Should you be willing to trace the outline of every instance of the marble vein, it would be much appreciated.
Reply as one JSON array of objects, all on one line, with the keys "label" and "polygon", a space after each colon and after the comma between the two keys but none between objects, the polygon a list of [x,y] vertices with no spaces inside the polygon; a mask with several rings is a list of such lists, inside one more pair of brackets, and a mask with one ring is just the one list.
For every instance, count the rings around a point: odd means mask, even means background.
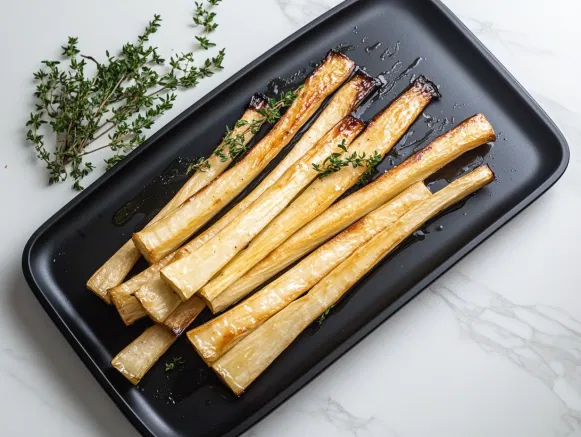
[{"label": "marble vein", "polygon": [[337,401],[328,396],[325,404],[310,413],[313,415],[322,417],[339,430],[347,431],[347,432],[356,437],[360,437],[364,431],[368,431],[368,427],[374,419],[373,415],[367,418],[358,417],[348,411]]},{"label": "marble vein", "polygon": [[276,0],[279,6],[284,14],[291,23],[297,26],[302,26],[313,20],[341,2],[341,0],[317,0],[313,1],[309,0]]},{"label": "marble vein", "polygon": [[581,321],[577,320],[565,311],[561,309],[543,305],[518,305],[496,292],[474,282],[466,275],[456,272],[447,275],[428,288],[440,296],[457,317],[463,330],[484,350],[504,357],[544,384],[565,405],[568,410],[562,419],[568,429],[564,436],[581,430]]},{"label": "marble vein", "polygon": [[384,423],[373,415],[365,417],[359,416],[351,412],[340,402],[330,396],[316,402],[316,408],[310,410],[308,414],[333,426],[337,432],[332,435],[343,435],[357,437],[372,437],[376,436],[389,437],[398,437],[398,434]]},{"label": "marble vein", "polygon": [[490,21],[481,20],[468,16],[461,16],[462,21],[469,27],[472,32],[480,37],[489,38],[498,42],[504,46],[509,52],[522,51],[532,55],[551,56],[555,54],[553,50],[535,45],[530,44],[528,36],[524,33],[505,29]]}]

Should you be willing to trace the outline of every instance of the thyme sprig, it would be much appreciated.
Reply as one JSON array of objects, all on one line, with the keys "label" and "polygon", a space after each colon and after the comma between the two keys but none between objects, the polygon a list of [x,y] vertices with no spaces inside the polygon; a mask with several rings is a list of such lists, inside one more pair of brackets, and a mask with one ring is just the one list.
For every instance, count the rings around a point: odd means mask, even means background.
[{"label": "thyme sprig", "polygon": [[277,99],[269,98],[265,107],[257,110],[261,117],[256,119],[251,122],[241,119],[236,122],[235,128],[247,127],[235,135],[234,130],[227,126],[225,135],[222,146],[215,150],[214,154],[220,158],[222,162],[232,159],[233,160],[246,151],[247,147],[245,139],[245,135],[249,132],[256,134],[265,123],[274,124],[281,116],[281,110],[286,107],[290,106],[296,98],[301,87],[297,88],[299,89],[282,92]]},{"label": "thyme sprig", "polygon": [[165,363],[165,372],[168,372],[174,370],[179,366],[183,366],[186,362],[185,358],[184,360],[181,356],[179,357],[175,357],[170,361]]},{"label": "thyme sprig", "polygon": [[319,178],[324,178],[340,170],[345,167],[350,166],[355,169],[356,168],[365,166],[366,169],[359,179],[358,183],[363,184],[367,182],[382,159],[381,155],[376,150],[372,155],[368,156],[363,152],[359,154],[356,152],[348,153],[345,139],[337,146],[341,152],[333,152],[321,163],[313,163],[312,166],[319,174]]},{"label": "thyme sprig", "polygon": [[[62,47],[63,61],[42,61],[43,67],[32,75],[37,84],[35,93],[36,103],[35,108],[26,124],[28,128],[26,138],[34,145],[38,158],[44,162],[49,172],[49,184],[64,181],[70,176],[74,182],[73,186],[77,191],[82,189],[80,181],[96,167],[84,158],[95,151],[110,148],[116,153],[105,161],[107,170],[122,160],[125,155],[145,140],[145,132],[150,129],[158,118],[172,108],[177,97],[176,89],[195,87],[202,79],[213,75],[216,70],[221,69],[225,54],[224,48],[216,56],[205,59],[202,64],[196,65],[193,53],[183,53],[172,56],[167,62],[149,42],[152,35],[158,31],[162,21],[160,15],[155,15],[135,43],[126,43],[115,56],[106,50],[106,60],[101,61],[92,56],[81,54],[76,37],[69,37],[67,45]],[[53,153],[49,152],[43,131],[47,126],[56,135]],[[104,136],[108,139],[105,145],[89,150],[91,144]],[[208,12],[206,20],[213,22],[216,14]],[[214,44],[202,39],[207,49]],[[207,11],[199,2],[197,7]],[[212,7],[218,1],[209,1]]]},{"label": "thyme sprig", "polygon": [[189,164],[186,174],[191,174],[197,171],[205,172],[211,168],[211,166],[208,160],[203,157],[199,157],[198,159]]},{"label": "thyme sprig", "polygon": [[[193,20],[196,26],[203,26],[205,31],[208,33],[216,29],[218,25],[214,20],[216,16],[216,12],[212,12],[207,8],[205,8],[203,2],[195,2],[195,10]],[[217,6],[222,0],[208,0],[209,6]]]},{"label": "thyme sprig", "polygon": [[325,311],[317,320],[319,326],[322,324],[329,314],[331,310],[336,306],[334,305],[331,306],[325,310]]}]

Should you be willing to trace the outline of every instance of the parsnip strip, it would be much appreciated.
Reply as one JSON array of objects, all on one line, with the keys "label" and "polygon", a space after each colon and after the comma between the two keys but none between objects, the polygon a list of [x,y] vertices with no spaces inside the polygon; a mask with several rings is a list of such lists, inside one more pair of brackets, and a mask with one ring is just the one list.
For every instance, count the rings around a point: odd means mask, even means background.
[{"label": "parsnip strip", "polygon": [[337,146],[342,144],[348,147],[364,128],[364,123],[351,115],[341,121],[326,134],[294,165],[285,172],[276,183],[270,187],[243,213],[236,218],[220,232],[217,236],[188,256],[172,263],[161,270],[161,276],[176,292],[184,300],[188,299],[239,252],[266,226],[311,182],[317,177],[318,173],[312,166],[312,162],[321,162],[333,152],[342,151]]},{"label": "parsnip strip", "polygon": [[133,235],[133,241],[150,263],[158,261],[176,249],[243,190],[291,140],[298,131],[312,116],[328,96],[332,93],[349,77],[355,66],[353,62],[343,55],[331,51],[323,62],[307,79],[303,88],[298,91],[298,96],[290,107],[265,137],[248,152],[243,159],[232,168],[224,173],[203,190],[190,198],[172,213]]},{"label": "parsnip strip", "polygon": [[[135,292],[152,280],[156,273],[157,273],[174,258],[179,251],[179,250],[172,253],[156,263],[150,265],[146,269],[124,282],[109,290],[113,303],[117,306],[116,301],[117,300],[122,297],[131,296],[135,294]],[[117,307],[118,311],[122,308]]]},{"label": "parsnip strip", "polygon": [[[91,276],[86,285],[88,289],[92,291],[108,303],[110,303],[110,298],[108,290],[120,284],[142,255],[131,240],[129,240]],[[202,171],[197,171],[186,183],[162,210],[152,219],[151,224],[172,212],[186,200],[203,188],[224,172],[231,162],[230,158],[224,161],[213,153],[207,160],[209,167]],[[261,94],[255,94],[241,119],[251,122],[262,117],[258,111],[266,106],[266,100]],[[244,135],[245,145],[251,140],[254,135],[249,129]],[[234,127],[234,135],[242,134],[246,127]],[[222,142],[217,149],[224,147]]]},{"label": "parsnip strip", "polygon": [[314,287],[303,297],[294,302],[261,325],[214,363],[212,367],[235,394],[240,395],[308,325],[334,304],[358,281],[406,238],[431,218],[492,181],[495,177],[487,166],[482,166],[471,173],[457,180],[428,199],[415,206],[407,213],[356,251]]},{"label": "parsnip strip", "polygon": [[311,288],[357,249],[404,214],[412,207],[432,195],[422,182],[413,185],[394,199],[367,215],[330,241],[312,253],[283,275],[234,308],[204,324],[188,332],[188,338],[202,358],[208,363],[215,361],[235,344],[238,339],[254,329]]},{"label": "parsnip strip", "polygon": [[[154,320],[162,322],[169,313],[180,304],[181,300],[161,278],[158,272],[175,258],[177,260],[193,252],[206,242],[215,236],[235,218],[248,208],[260,195],[280,178],[285,171],[293,165],[328,131],[337,123],[356,109],[360,104],[376,87],[376,81],[361,71],[356,73],[350,80],[337,91],[320,115],[311,126],[280,163],[261,182],[256,188],[239,202],[226,214],[208,229],[177,251],[167,256],[159,262],[154,264],[127,282],[112,290],[110,294],[133,294],[143,286],[143,291],[137,293],[137,298],[143,297],[147,311]],[[123,308],[118,308],[120,313],[124,312]]]},{"label": "parsnip strip", "polygon": [[134,297],[139,301],[147,315],[155,321],[159,323],[163,323],[166,317],[179,307],[182,302],[178,295],[174,293],[170,286],[163,280],[158,272],[151,280],[136,292]]},{"label": "parsnip strip", "polygon": [[[209,303],[250,269],[263,259],[272,251],[306,223],[312,220],[324,211],[349,188],[354,185],[365,170],[365,167],[345,167],[339,171],[314,182],[282,213],[274,220],[252,241],[250,245],[235,258],[200,291],[200,295]],[[439,96],[436,87],[423,77],[419,77],[410,88],[386,109],[373,119],[362,135],[354,142],[349,151],[370,156],[377,153],[382,157],[389,152],[433,98]],[[190,273],[189,277],[181,282],[193,281],[194,273]]]},{"label": "parsnip strip", "polygon": [[123,294],[112,294],[111,297],[113,303],[118,310],[120,316],[126,326],[130,326],[135,322],[140,319],[147,316],[147,313],[140,302],[139,302],[135,296]]},{"label": "parsnip strip", "polygon": [[186,305],[182,306],[180,310],[173,313],[168,319],[168,326],[160,325],[157,324],[149,328],[123,350],[112,360],[111,364],[127,378],[132,384],[137,384],[149,370],[169,348],[175,341],[195,319],[205,307],[204,301],[196,297],[188,301]]},{"label": "parsnip strip", "polygon": [[488,142],[495,141],[494,130],[484,115],[478,114],[468,119],[438,138],[422,150],[418,152],[400,165],[383,174],[372,183],[332,206],[325,212],[303,227],[261,261],[208,304],[214,313],[222,311],[241,299],[267,280],[329,239],[361,217],[388,200],[412,184],[425,179],[466,152]]},{"label": "parsnip strip", "polygon": [[154,325],[146,330],[135,340],[114,357],[111,364],[133,384],[137,384],[141,379],[149,370],[169,348],[175,341],[177,337],[166,327],[162,325]]},{"label": "parsnip strip", "polygon": [[185,302],[173,311],[166,319],[164,323],[176,336],[180,336],[201,312],[206,306],[205,302],[197,296],[194,296],[186,302]]}]

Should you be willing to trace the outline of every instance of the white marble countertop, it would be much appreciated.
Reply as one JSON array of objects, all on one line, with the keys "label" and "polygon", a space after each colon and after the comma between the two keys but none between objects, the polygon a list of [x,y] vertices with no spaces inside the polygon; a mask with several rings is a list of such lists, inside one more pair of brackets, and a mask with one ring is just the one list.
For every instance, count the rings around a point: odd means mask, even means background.
[{"label": "white marble countertop", "polygon": [[[454,437],[477,436],[514,437],[581,436],[581,310],[579,218],[581,214],[581,65],[579,56],[581,4],[575,0],[553,0],[549,6],[542,0],[444,0],[450,7],[535,97],[563,131],[571,146],[571,162],[567,173],[556,186],[277,411],[250,430],[247,436],[303,436],[410,437],[417,436]],[[3,30],[0,78],[2,84],[0,170],[1,228],[0,274],[3,284],[0,301],[0,436],[137,436],[136,432],[101,389],[48,318],[27,287],[20,268],[21,251],[31,232],[74,196],[68,184],[46,187],[46,174],[22,139],[33,87],[30,76],[42,58],[58,56],[58,48],[70,34],[79,36],[84,51],[98,53],[132,39],[154,12],[160,13],[167,20],[157,40],[163,49],[187,50],[192,30],[187,27],[193,1],[105,0],[98,4],[68,0],[27,0],[3,4],[0,26]],[[225,70],[184,95],[162,125],[233,73],[303,25],[339,2],[334,0],[225,0],[218,11],[221,26],[215,37],[228,51]]]}]

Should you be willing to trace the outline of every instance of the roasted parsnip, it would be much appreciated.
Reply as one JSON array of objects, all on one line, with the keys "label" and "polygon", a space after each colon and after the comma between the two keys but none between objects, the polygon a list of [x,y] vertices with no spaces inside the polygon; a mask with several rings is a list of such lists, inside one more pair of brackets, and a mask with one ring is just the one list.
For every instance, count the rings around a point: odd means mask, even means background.
[{"label": "roasted parsnip", "polygon": [[[261,182],[256,188],[239,202],[226,214],[208,229],[181,248],[119,286],[110,291],[114,302],[132,304],[135,299],[126,297],[134,294],[143,286],[143,290],[137,293],[137,299],[142,299],[147,311],[154,320],[161,322],[182,301],[160,277],[159,270],[167,265],[175,258],[176,260],[191,253],[212,238],[241,213],[245,210],[291,166],[299,159],[329,130],[337,123],[356,109],[359,105],[376,87],[376,81],[363,72],[359,71],[344,85],[337,91],[320,115],[282,161]],[[117,307],[123,318],[125,311],[122,307]],[[124,297],[115,299],[116,295]]]},{"label": "roasted parsnip", "polygon": [[162,278],[158,271],[151,280],[137,291],[134,296],[140,303],[151,319],[161,324],[168,315],[178,308],[182,301],[180,298]]},{"label": "roasted parsnip", "polygon": [[317,177],[318,173],[312,166],[312,162],[321,162],[332,153],[341,150],[337,146],[341,144],[348,147],[364,128],[364,123],[356,118],[349,116],[341,121],[326,134],[298,161],[290,168],[247,209],[222,230],[217,236],[188,256],[172,263],[161,270],[161,276],[176,292],[184,300],[188,299],[239,252],[266,226],[311,182]]},{"label": "roasted parsnip", "polygon": [[303,297],[294,302],[258,327],[211,366],[236,395],[240,395],[308,325],[339,300],[345,293],[383,258],[424,223],[444,210],[492,181],[495,177],[487,166],[482,166],[471,173],[453,182],[447,187],[414,207],[394,223],[357,250],[314,287]]},{"label": "roasted parsnip", "polygon": [[168,327],[176,336],[180,336],[196,318],[206,306],[205,302],[200,298],[194,295],[192,298],[178,306],[164,321],[164,325]]},{"label": "roasted parsnip", "polygon": [[166,326],[162,325],[155,325],[149,328],[135,340],[125,348],[112,360],[111,364],[119,371],[130,381],[136,385],[147,372],[169,348],[184,331],[195,319],[205,307],[204,301],[196,297],[194,297],[181,307],[180,311],[176,311],[168,318]]},{"label": "roasted parsnip", "polygon": [[135,244],[150,263],[158,261],[176,249],[242,191],[291,140],[301,127],[310,119],[326,98],[336,90],[349,76],[355,67],[354,63],[345,56],[335,52],[330,52],[323,62],[307,79],[304,85],[299,91],[296,99],[267,135],[246,154],[244,158],[231,169],[224,173],[198,194],[191,197],[172,213],[134,234],[133,239]]},{"label": "roasted parsnip", "polygon": [[147,316],[147,313],[140,302],[133,295],[119,294],[111,294],[111,299],[113,303],[118,310],[120,316],[126,326],[130,326],[136,321]]},{"label": "roasted parsnip", "polygon": [[[263,230],[250,244],[247,249],[243,251],[224,268],[200,291],[200,295],[209,303],[251,268],[263,259],[273,250],[304,225],[326,210],[339,196],[356,183],[359,178],[365,171],[365,167],[345,167],[340,170],[314,182],[284,211]],[[396,143],[434,97],[439,96],[436,86],[421,76],[407,91],[373,119],[360,137],[354,142],[349,151],[370,156],[376,153],[383,157]],[[187,273],[182,271],[179,284],[172,278],[175,288],[186,287],[189,282],[194,282],[196,275],[193,264]]]},{"label": "roasted parsnip", "polygon": [[430,192],[421,182],[413,185],[391,201],[372,212],[312,253],[283,275],[234,308],[204,324],[188,332],[188,337],[201,357],[208,363],[213,362],[230,349],[235,342],[310,289],[352,253],[400,217],[415,205],[431,196]]},{"label": "roasted parsnip", "polygon": [[[129,280],[115,287],[109,291],[110,296],[122,319],[127,326],[139,319],[147,316],[147,312],[143,305],[134,294],[142,287],[149,287],[152,281],[156,279],[161,280],[159,276],[159,270],[170,262],[176,255],[176,251],[159,262],[151,265],[146,269]],[[143,293],[147,293],[146,289]]]},{"label": "roasted parsnip", "polygon": [[154,325],[146,330],[135,340],[114,357],[111,364],[129,380],[132,384],[137,384],[146,373],[169,348],[175,341],[177,337],[165,326],[161,325]]},{"label": "roasted parsnip", "polygon": [[[131,240],[129,240],[91,276],[86,285],[88,289],[92,291],[108,303],[110,303],[110,298],[108,290],[120,284],[142,255]],[[224,161],[213,153],[207,160],[209,167],[203,171],[199,171],[194,174],[162,210],[152,219],[151,224],[172,212],[186,200],[210,183],[217,177],[224,172],[231,162],[230,158]],[[255,94],[241,119],[250,123],[262,117],[258,111],[266,106],[266,99],[260,94]],[[254,135],[250,130],[245,131],[245,127],[234,127],[234,135],[244,134],[244,140],[246,145]],[[221,143],[216,150],[220,149],[225,145]]]},{"label": "roasted parsnip", "polygon": [[303,227],[235,282],[208,304],[213,312],[220,312],[241,299],[267,280],[329,239],[361,217],[393,197],[411,184],[423,180],[464,153],[488,142],[495,140],[494,130],[484,115],[479,114],[470,118],[438,138],[425,148],[409,158],[405,162],[382,175],[372,183],[332,206],[326,211]]}]

